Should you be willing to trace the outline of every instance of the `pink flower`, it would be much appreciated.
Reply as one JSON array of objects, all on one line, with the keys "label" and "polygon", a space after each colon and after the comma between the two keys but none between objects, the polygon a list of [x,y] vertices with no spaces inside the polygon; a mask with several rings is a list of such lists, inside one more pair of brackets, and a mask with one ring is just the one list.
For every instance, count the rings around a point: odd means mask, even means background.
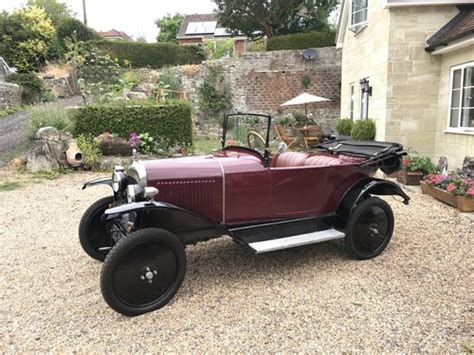
[{"label": "pink flower", "polygon": [[473,198],[474,198],[474,187],[472,187],[467,191],[467,195]]},{"label": "pink flower", "polygon": [[452,183],[451,183],[447,185],[446,190],[451,193],[456,189],[456,185]]}]

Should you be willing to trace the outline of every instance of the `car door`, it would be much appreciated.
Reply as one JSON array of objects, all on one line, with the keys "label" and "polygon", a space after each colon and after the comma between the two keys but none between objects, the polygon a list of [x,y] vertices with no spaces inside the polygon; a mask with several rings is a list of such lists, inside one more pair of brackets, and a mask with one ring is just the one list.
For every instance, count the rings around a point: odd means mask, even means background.
[{"label": "car door", "polygon": [[318,214],[323,208],[327,201],[328,192],[326,188],[326,179],[327,167],[270,167],[270,196],[272,213],[274,218],[295,217],[300,217]]}]

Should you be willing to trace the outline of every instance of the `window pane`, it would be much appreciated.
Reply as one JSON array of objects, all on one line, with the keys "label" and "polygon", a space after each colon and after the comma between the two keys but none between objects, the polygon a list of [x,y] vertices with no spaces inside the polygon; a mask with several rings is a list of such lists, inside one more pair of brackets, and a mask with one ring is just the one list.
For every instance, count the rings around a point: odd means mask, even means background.
[{"label": "window pane", "polygon": [[451,109],[450,126],[451,127],[455,128],[459,127],[459,109]]},{"label": "window pane", "polygon": [[368,1],[366,0],[354,0],[352,1],[352,5],[351,24],[354,25],[363,22],[367,21],[367,11]]},{"label": "window pane", "polygon": [[460,88],[461,86],[461,69],[460,69],[453,71],[453,89],[456,88]]},{"label": "window pane", "polygon": [[465,108],[467,108],[474,107],[474,99],[473,101],[474,89],[472,88],[467,88],[463,90],[463,102],[462,106]]},{"label": "window pane", "polygon": [[463,127],[465,127],[474,128],[474,109],[463,109],[462,116]]},{"label": "window pane", "polygon": [[474,86],[474,67],[467,67],[466,69],[465,67],[464,78],[464,87],[473,86]]},{"label": "window pane", "polygon": [[451,107],[454,108],[458,108],[460,104],[460,98],[461,90],[453,90],[452,92],[452,96]]}]

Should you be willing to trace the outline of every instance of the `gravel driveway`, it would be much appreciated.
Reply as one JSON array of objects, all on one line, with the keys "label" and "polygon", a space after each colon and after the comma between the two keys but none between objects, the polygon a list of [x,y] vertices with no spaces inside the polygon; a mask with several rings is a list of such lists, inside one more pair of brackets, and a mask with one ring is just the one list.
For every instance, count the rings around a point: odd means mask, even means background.
[{"label": "gravel driveway", "polygon": [[48,351],[141,352],[252,351],[437,352],[459,352],[463,343],[473,340],[473,224],[454,210],[420,193],[414,187],[408,191],[414,200],[408,207],[389,198],[396,215],[396,228],[391,244],[381,256],[369,261],[356,261],[347,257],[340,241],[255,256],[225,238],[188,248],[188,271],[182,287],[173,301],[161,310],[134,318],[126,318],[109,309],[101,297],[98,283],[101,266],[83,253],[77,239],[78,222],[84,210],[97,199],[110,193],[107,186],[81,191],[81,183],[95,177],[91,174],[78,174],[0,194],[0,319],[0,352]]}]

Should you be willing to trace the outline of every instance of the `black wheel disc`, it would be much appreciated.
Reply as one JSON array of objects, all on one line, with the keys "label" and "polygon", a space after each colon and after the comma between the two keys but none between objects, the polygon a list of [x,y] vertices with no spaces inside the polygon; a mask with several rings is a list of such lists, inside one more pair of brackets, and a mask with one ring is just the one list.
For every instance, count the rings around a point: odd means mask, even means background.
[{"label": "black wheel disc", "polygon": [[120,301],[132,307],[145,307],[156,302],[166,295],[173,285],[176,280],[178,273],[178,269],[177,258],[173,251],[167,245],[156,242],[147,242],[136,246],[132,248],[124,255],[119,260],[113,272],[112,279],[114,293],[116,294]]},{"label": "black wheel disc", "polygon": [[97,260],[103,261],[111,248],[116,244],[110,232],[110,223],[104,223],[101,219],[102,216],[107,209],[114,205],[115,201],[113,196],[109,196],[98,200],[87,209],[81,219],[79,227],[79,240],[83,249],[88,255]]},{"label": "black wheel disc", "polygon": [[370,253],[376,250],[381,246],[388,234],[389,226],[388,216],[383,209],[377,206],[371,206],[364,211],[359,217],[354,227],[354,247],[362,253]]}]

